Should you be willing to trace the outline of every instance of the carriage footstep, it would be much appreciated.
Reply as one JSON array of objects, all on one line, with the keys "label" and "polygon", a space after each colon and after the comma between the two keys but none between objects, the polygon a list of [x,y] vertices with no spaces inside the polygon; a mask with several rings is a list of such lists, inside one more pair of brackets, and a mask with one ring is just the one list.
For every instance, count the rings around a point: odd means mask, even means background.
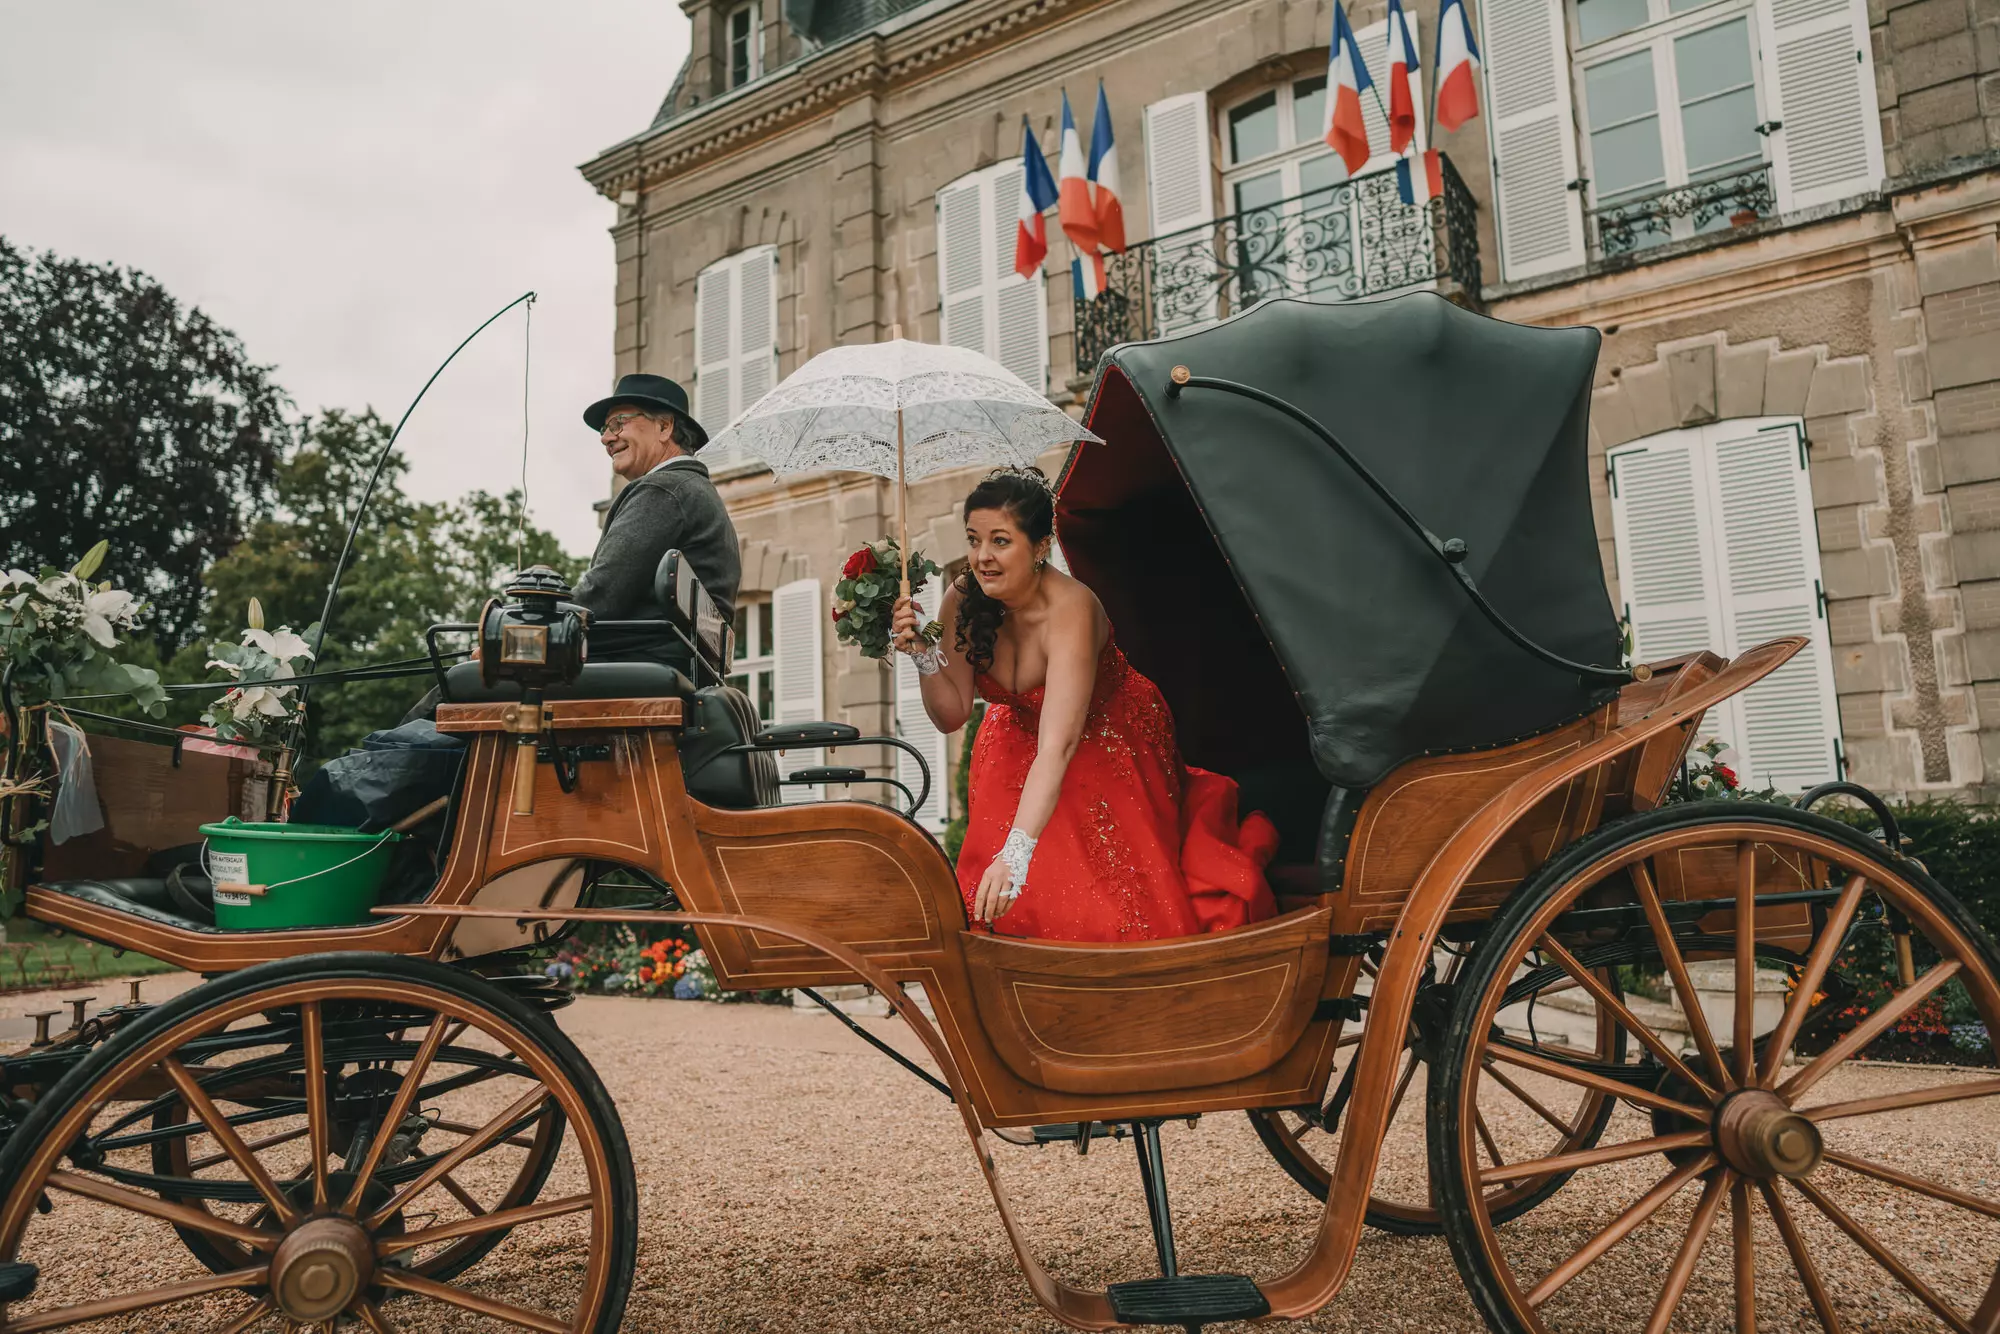
[{"label": "carriage footstep", "polygon": [[1118,1320],[1133,1325],[1177,1325],[1196,1330],[1201,1324],[1254,1319],[1268,1315],[1271,1307],[1253,1279],[1235,1273],[1162,1277],[1111,1284],[1106,1292]]}]

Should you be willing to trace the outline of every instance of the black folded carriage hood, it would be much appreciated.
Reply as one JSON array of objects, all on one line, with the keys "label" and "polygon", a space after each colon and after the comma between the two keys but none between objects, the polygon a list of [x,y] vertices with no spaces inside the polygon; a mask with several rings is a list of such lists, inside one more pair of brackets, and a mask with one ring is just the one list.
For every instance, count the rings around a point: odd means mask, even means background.
[{"label": "black folded carriage hood", "polygon": [[[1062,496],[1111,495],[1120,452],[1166,449],[1305,712],[1313,761],[1332,784],[1369,787],[1401,760],[1424,752],[1486,747],[1547,729],[1599,705],[1616,685],[1551,665],[1510,640],[1479,611],[1448,567],[1321,438],[1276,408],[1198,383],[1209,378],[1238,382],[1288,401],[1333,434],[1435,536],[1465,542],[1463,567],[1498,611],[1529,639],[1576,663],[1617,664],[1621,635],[1606,591],[1587,471],[1587,408],[1600,337],[1594,329],[1521,327],[1473,314],[1432,293],[1341,305],[1279,299],[1199,332],[1113,348],[1103,360],[1086,419],[1108,444],[1080,446],[1065,474]],[[1182,606],[1184,643],[1203,635],[1204,608]],[[1079,569],[1094,565],[1087,523],[1077,524],[1084,550],[1063,539]],[[1185,366],[1196,383],[1174,393],[1174,368]]]}]

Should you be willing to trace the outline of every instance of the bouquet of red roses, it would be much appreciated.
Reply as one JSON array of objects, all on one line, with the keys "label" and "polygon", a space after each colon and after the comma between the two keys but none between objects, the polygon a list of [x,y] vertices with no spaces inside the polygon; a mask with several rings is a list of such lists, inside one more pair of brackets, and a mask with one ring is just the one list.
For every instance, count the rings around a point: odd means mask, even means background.
[{"label": "bouquet of red roses", "polygon": [[[897,541],[890,537],[852,553],[843,566],[841,579],[835,584],[832,617],[839,641],[856,645],[864,656],[883,660],[891,650],[891,624],[895,603],[899,595],[901,554]],[[913,551],[908,564],[912,597],[924,587],[930,576],[940,574],[939,566]],[[941,634],[941,626],[934,620],[925,626],[922,633],[934,643]]]}]

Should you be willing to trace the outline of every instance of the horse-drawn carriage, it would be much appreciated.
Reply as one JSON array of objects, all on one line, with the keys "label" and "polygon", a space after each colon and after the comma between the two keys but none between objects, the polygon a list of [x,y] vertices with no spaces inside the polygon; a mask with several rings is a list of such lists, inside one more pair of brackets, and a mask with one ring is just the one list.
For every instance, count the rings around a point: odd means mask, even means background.
[{"label": "horse-drawn carriage", "polygon": [[[916,1032],[959,1113],[1034,1297],[1060,1321],[1084,1330],[1309,1316],[1341,1290],[1365,1226],[1445,1234],[1472,1297],[1496,1330],[1588,1330],[1815,1321],[1829,1331],[1887,1319],[1987,1330],[2000,1323],[2000,1202],[1897,1164],[1901,1126],[2000,1093],[2000,1082],[1841,1069],[1920,1006],[1949,997],[1993,1030],[2000,1011],[1994,947],[1944,889],[1885,838],[1795,807],[1745,802],[1662,803],[1707,710],[1740,691],[1779,688],[1802,639],[1624,669],[1591,518],[1585,443],[1596,334],[1507,327],[1426,296],[1345,308],[1276,301],[1210,330],[1108,353],[1087,418],[1107,443],[1077,450],[1058,489],[1059,532],[1072,569],[1100,593],[1130,660],[1162,688],[1188,762],[1230,774],[1279,827],[1276,918],[1208,937],[1078,946],[972,931],[940,845],[901,811],[866,801],[781,802],[779,751],[881,743],[835,723],[767,728],[718,677],[723,655],[683,599],[686,665],[528,662],[563,639],[552,589],[490,611],[485,656],[444,673],[438,728],[468,741],[434,886],[357,927],[229,931],[200,919],[148,867],[244,800],[247,762],[154,740],[98,738],[105,831],[37,850],[25,897],[30,917],[208,975],[165,1004],[108,1010],[0,1064],[9,1135],[0,1149],[0,1334],[71,1328],[426,1328],[434,1313],[550,1332],[617,1329],[633,1271],[640,1200],[616,1109],[552,1015],[566,996],[520,960],[581,922],[691,924],[725,989],[873,985]],[[1158,1134],[1162,1120],[1245,1110],[1282,1166],[1326,1203],[1304,1255],[1281,1274],[1181,1274]],[[1092,1290],[1045,1269],[1000,1184],[1012,1144],[1089,1143],[1106,1126],[1135,1138],[1160,1272]],[[1381,1160],[1421,1145],[1427,1189],[1375,1192]],[[1881,1282],[1825,1282],[1821,1271],[1844,1233]],[[609,867],[653,887],[651,907],[596,907]],[[1858,959],[1896,958],[1900,975],[1863,1004]],[[150,1232],[183,1266],[124,1260]],[[511,679],[496,666],[511,626],[522,627]],[[1940,1259],[1930,1208],[1949,1216],[1950,1251]],[[1602,1262],[1620,1282],[1573,1283]]]}]

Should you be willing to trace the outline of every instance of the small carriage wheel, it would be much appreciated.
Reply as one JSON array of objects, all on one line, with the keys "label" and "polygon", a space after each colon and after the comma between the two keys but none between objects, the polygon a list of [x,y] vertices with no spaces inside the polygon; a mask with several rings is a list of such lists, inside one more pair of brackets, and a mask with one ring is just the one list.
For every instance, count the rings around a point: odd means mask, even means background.
[{"label": "small carriage wheel", "polygon": [[[531,1122],[515,1134],[501,1137],[483,1152],[500,1156],[519,1149],[512,1177],[500,1191],[482,1191],[488,1198],[480,1200],[449,1171],[438,1181],[469,1213],[518,1208],[535,1200],[550,1174],[560,1151],[566,1123],[559,1104],[549,1098]],[[219,1153],[191,1156],[188,1143],[201,1128],[196,1120],[190,1133],[175,1133],[152,1142],[153,1180],[128,1175],[124,1183],[150,1186],[167,1199],[208,1211],[203,1195],[174,1190],[174,1181],[192,1178],[222,1160]],[[412,1268],[427,1277],[446,1282],[469,1269],[506,1238],[506,1228],[464,1236],[419,1260]],[[252,1263],[255,1256],[240,1243],[187,1226],[174,1227],[183,1244],[214,1273],[228,1272]],[[322,1064],[337,1094],[345,1056],[351,1055],[356,1081],[381,1070],[385,1052],[380,1042],[343,1043],[329,1036]],[[420,1143],[420,1154],[403,1169],[380,1173],[386,1180],[407,1179],[478,1130],[472,1125],[441,1117],[424,1137],[445,1142]],[[154,1131],[189,1125],[192,1115],[184,1098],[163,1094],[149,1121]],[[432,1058],[429,1086],[464,1087],[467,1075],[444,1076],[459,1054],[449,1042]],[[303,1078],[303,1045],[292,1047],[289,1059],[272,1062],[271,1078]],[[298,1124],[254,1139],[263,1148],[306,1136],[308,1127]],[[421,1034],[405,1032],[388,1050],[413,1056]],[[271,1119],[298,1095],[287,1087],[279,1098],[262,1099]],[[345,1125],[347,1144],[336,1139],[331,1148],[336,1157],[351,1146],[355,1127]],[[393,1080],[374,1101],[393,1095]],[[259,1226],[268,1222],[268,1209],[255,1220]]]},{"label": "small carriage wheel", "polygon": [[[1632,816],[1583,839],[1547,864],[1504,906],[1467,967],[1430,1101],[1431,1171],[1455,1260],[1472,1297],[1496,1331],[1735,1328],[1810,1322],[1829,1332],[1873,1327],[1991,1329],[2000,1318],[2000,1209],[1983,1152],[2000,1112],[2000,1079],[1961,1069],[1853,1058],[1990,1050],[2000,1023],[2000,955],[1967,911],[1918,865],[1843,824],[1794,809],[1752,802],[1696,802]],[[1578,953],[1619,935],[1638,942],[1681,1002],[1690,1051],[1625,1009],[1616,1016],[1634,1039],[1633,1059],[1614,1068],[1551,1061],[1524,1050],[1493,1023],[1508,982],[1526,967],[1578,972]],[[1601,1145],[1564,1159],[1486,1161],[1465,1111],[1494,1067],[1535,1086],[1599,1088],[1621,1103]],[[1485,1206],[1483,1188],[1500,1179],[1562,1169],[1572,1185],[1527,1222],[1503,1230]],[[1909,931],[1912,980],[1904,984],[1894,932]]]},{"label": "small carriage wheel", "polygon": [[[1265,1148],[1294,1181],[1322,1202],[1327,1196],[1339,1132],[1337,1119],[1346,1102],[1343,1077],[1357,1050],[1361,1032],[1344,1033],[1336,1046],[1348,1055],[1346,1065],[1336,1060],[1328,1103],[1317,1123],[1289,1109],[1254,1109],[1246,1113]],[[1420,991],[1416,1017],[1402,1057],[1385,1141],[1401,1133],[1417,1138],[1413,1145],[1422,1163],[1424,1090],[1416,1085],[1426,1077],[1449,1015],[1443,1012],[1463,964],[1463,957],[1453,956],[1444,975]],[[1550,1139],[1535,1150],[1549,1156],[1593,1147],[1611,1114],[1615,1100],[1595,1090],[1580,1090],[1574,1101],[1533,1097],[1511,1080],[1490,1087],[1477,1128],[1504,1109],[1532,1108],[1548,1122]],[[1413,1203],[1376,1192],[1369,1199],[1364,1218],[1370,1226],[1393,1235],[1424,1236],[1441,1234],[1444,1224],[1433,1202]],[[1498,1222],[1510,1221],[1535,1207],[1561,1188],[1567,1173],[1502,1183],[1488,1190],[1488,1207]],[[1609,1015],[1599,1003],[1594,1030],[1596,1047],[1584,1053],[1544,1045],[1543,1050],[1603,1062],[1623,1061],[1625,1032],[1603,1021]],[[1593,972],[1617,995],[1618,985],[1614,969],[1600,967]],[[1565,980],[1533,993],[1537,999],[1575,986]],[[1557,1111],[1549,1110],[1551,1100],[1563,1103]]]},{"label": "small carriage wheel", "polygon": [[[265,964],[208,982],[152,1010],[93,1051],[50,1089],[0,1151],[0,1263],[33,1265],[38,1283],[28,1298],[0,1304],[0,1331],[56,1330],[103,1321],[230,1331],[349,1326],[388,1331],[454,1306],[499,1327],[596,1334],[618,1329],[636,1261],[636,1190],[628,1146],[607,1092],[575,1047],[543,1013],[481,978],[431,961],[378,954],[332,954]],[[340,1081],[328,1078],[329,1060],[354,1057],[358,1030],[415,1037],[376,1052],[378,1126],[402,1128],[400,1138],[339,1125]],[[566,1128],[539,1200],[501,1206],[492,1195],[519,1186],[523,1173],[488,1152],[555,1115]],[[170,1117],[164,1131],[187,1143],[192,1177],[165,1179],[152,1170],[162,1098],[177,1098],[192,1112],[201,1132],[191,1140]],[[214,1273],[179,1242],[183,1228],[235,1249],[245,1263]],[[468,1128],[427,1146],[413,1119]],[[498,1235],[499,1247],[468,1256],[459,1243]],[[479,1077],[454,1079],[451,1063],[467,1064]]]}]

